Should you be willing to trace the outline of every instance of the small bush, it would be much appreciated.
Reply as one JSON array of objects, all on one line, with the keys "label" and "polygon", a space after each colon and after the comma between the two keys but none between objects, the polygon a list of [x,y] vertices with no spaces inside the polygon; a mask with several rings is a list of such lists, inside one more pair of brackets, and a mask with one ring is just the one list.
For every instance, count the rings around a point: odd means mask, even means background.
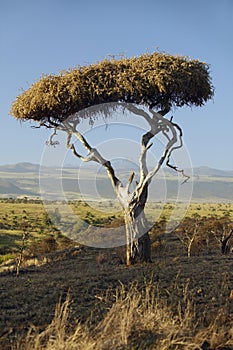
[{"label": "small bush", "polygon": [[39,255],[53,252],[57,250],[58,246],[58,245],[55,238],[52,236],[48,236],[39,241],[35,241],[31,243],[29,248],[31,256],[32,255]]}]

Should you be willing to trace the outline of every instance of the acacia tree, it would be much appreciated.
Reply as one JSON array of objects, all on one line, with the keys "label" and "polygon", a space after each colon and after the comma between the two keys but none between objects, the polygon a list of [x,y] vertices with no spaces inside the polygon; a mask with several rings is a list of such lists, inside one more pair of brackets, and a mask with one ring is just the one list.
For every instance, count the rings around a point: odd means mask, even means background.
[{"label": "acacia tree", "polygon": [[182,244],[186,249],[187,251],[187,257],[189,258],[191,257],[191,253],[193,249],[193,245],[199,241],[200,237],[200,229],[202,225],[202,223],[200,219],[200,216],[198,214],[193,217],[193,220],[190,220],[190,218],[186,218],[175,232]]},{"label": "acacia tree", "polygon": [[[206,63],[184,57],[154,52],[156,53],[142,55],[138,57],[104,60],[98,63],[79,67],[63,72],[58,75],[48,75],[43,77],[20,95],[12,104],[11,113],[14,117],[22,121],[33,120],[41,127],[52,128],[55,132],[62,129],[67,135],[67,146],[76,156],[85,162],[94,161],[102,165],[106,170],[124,213],[126,233],[126,260],[128,265],[139,259],[143,261],[150,261],[150,241],[144,210],[148,195],[148,187],[152,179],[159,170],[163,164],[183,173],[170,163],[171,154],[174,150],[182,147],[182,128],[171,118],[164,118],[170,111],[172,107],[193,106],[201,106],[213,96],[213,88],[210,81],[209,68]],[[89,118],[90,122],[94,124],[96,110],[88,107],[99,105],[98,111],[108,118],[117,107],[125,108],[136,115],[145,119],[148,124],[148,131],[141,137],[141,151],[139,159],[140,174],[139,180],[131,191],[134,174],[132,171],[126,187],[118,177],[110,161],[102,157],[98,150],[91,146],[79,130],[80,119]],[[152,145],[151,140],[158,134],[163,135],[166,141],[163,153],[154,168],[149,172],[147,162],[147,152]],[[72,141],[72,136],[77,138],[88,152],[87,156],[81,155]],[[53,144],[53,136],[49,141]]]}]

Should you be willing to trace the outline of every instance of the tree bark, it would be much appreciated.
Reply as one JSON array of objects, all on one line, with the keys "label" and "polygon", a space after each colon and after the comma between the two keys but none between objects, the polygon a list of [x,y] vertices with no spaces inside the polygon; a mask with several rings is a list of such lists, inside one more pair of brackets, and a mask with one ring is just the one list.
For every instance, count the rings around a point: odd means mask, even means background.
[{"label": "tree bark", "polygon": [[229,252],[228,245],[227,245],[229,240],[233,234],[233,229],[232,229],[229,234],[228,236],[221,240],[221,252],[223,255],[228,253]]},{"label": "tree bark", "polygon": [[126,264],[129,265],[133,264],[137,262],[151,262],[151,243],[150,238],[148,232],[148,228],[146,218],[144,212],[144,205],[142,205],[137,201],[133,208],[129,203],[129,206],[124,209],[124,214],[126,233]]}]

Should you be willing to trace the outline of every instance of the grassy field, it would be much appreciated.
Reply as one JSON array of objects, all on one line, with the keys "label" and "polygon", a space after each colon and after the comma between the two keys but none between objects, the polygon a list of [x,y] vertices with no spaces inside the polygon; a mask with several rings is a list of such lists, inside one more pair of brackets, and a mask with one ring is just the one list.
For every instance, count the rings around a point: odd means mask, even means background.
[{"label": "grassy field", "polygon": [[[45,207],[41,201],[24,199],[17,200],[12,199],[0,200],[0,262],[16,256],[20,246],[22,235],[25,230],[29,234],[27,240],[27,245],[38,243],[48,236],[52,236],[59,242],[62,237],[59,233],[59,228],[64,227],[69,236],[72,238],[72,232],[76,233],[76,241],[78,241],[77,232],[82,239],[89,224],[97,226],[110,225],[113,221],[121,218],[121,212],[119,207],[114,201],[81,203],[81,201],[74,201],[69,203],[69,216],[65,211],[66,207],[58,203],[54,203],[49,207]],[[162,220],[168,220],[173,214],[173,220],[179,220],[183,217],[193,217],[196,213],[202,217],[227,217],[233,222],[233,203],[206,203],[192,203],[187,207],[180,204],[168,203],[164,205],[163,203],[153,203],[147,205],[146,212],[148,220],[153,224]],[[49,210],[49,214],[45,211]]]},{"label": "grassy field", "polygon": [[[73,202],[69,203],[74,215],[65,219],[59,203],[54,203],[49,217],[41,202],[25,198],[20,200],[1,200],[0,205],[0,248],[1,260],[4,265],[10,257],[13,268],[21,251],[23,234],[27,234],[23,253],[27,262],[34,256],[34,263],[20,266],[20,275],[16,277],[15,268],[2,271],[0,275],[0,349],[18,350],[93,349],[99,350],[116,349],[124,350],[153,349],[164,350],[187,349],[233,349],[233,299],[230,294],[233,289],[232,263],[233,258],[231,254],[221,254],[221,247],[216,239],[223,233],[228,233],[233,221],[233,204],[193,203],[188,207],[184,220],[180,224],[180,230],[187,233],[187,239],[192,238],[193,233],[197,228],[197,238],[192,247],[191,256],[187,257],[187,247],[180,237],[181,231],[167,232],[164,223],[168,221],[174,211],[174,203],[167,203],[164,208],[161,202],[147,207],[148,218],[152,221],[159,217],[157,222],[151,230],[153,263],[149,264],[137,264],[127,268],[124,263],[124,247],[109,249],[97,249],[80,246],[61,234],[57,228],[60,224],[68,226],[67,221],[71,220],[70,226],[75,226],[74,218],[78,216],[89,225],[112,227],[122,224],[120,211],[113,201],[98,203],[97,207],[91,203]],[[75,230],[85,234],[81,226]],[[215,230],[216,235],[209,236]]]}]

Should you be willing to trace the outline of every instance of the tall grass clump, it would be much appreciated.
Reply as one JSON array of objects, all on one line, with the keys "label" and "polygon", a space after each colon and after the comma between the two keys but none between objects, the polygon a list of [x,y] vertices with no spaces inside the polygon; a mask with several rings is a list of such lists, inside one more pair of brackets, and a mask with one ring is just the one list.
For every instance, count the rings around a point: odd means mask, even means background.
[{"label": "tall grass clump", "polygon": [[75,326],[70,326],[70,300],[69,295],[63,304],[61,301],[57,304],[53,321],[42,332],[32,326],[25,338],[20,340],[12,349],[17,350],[106,350],[114,349],[115,350],[140,350],[144,349],[159,350],[174,350],[233,349],[233,330],[226,327],[222,322],[222,315],[220,314],[208,325],[205,327],[198,324],[193,303],[185,296],[181,303],[175,306],[169,306],[165,300],[159,294],[158,286],[148,282],[141,290],[137,284],[132,284],[128,289],[123,285],[114,292],[114,300],[111,306],[105,314],[102,320],[96,325],[92,327],[89,319],[85,324],[77,322]]}]

